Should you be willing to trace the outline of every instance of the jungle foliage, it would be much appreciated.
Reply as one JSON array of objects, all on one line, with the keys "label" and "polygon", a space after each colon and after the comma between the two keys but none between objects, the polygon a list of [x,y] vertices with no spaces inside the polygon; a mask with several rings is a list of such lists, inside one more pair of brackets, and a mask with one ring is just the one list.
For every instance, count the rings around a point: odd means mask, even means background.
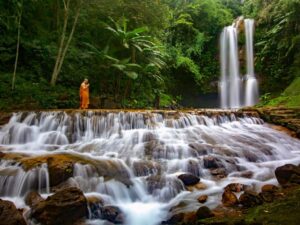
[{"label": "jungle foliage", "polygon": [[285,88],[299,74],[300,58],[299,18],[300,0],[276,0],[272,1],[246,0],[241,4],[241,0],[72,0],[0,0],[0,109],[77,108],[79,99],[78,94],[79,85],[85,77],[89,78],[91,85],[91,107],[120,107],[145,108],[157,106],[167,107],[175,105],[183,98],[195,93],[217,92],[217,84],[219,73],[219,35],[223,27],[232,23],[235,18],[243,13],[257,20],[256,52],[257,72],[261,77],[265,92],[274,92]]}]

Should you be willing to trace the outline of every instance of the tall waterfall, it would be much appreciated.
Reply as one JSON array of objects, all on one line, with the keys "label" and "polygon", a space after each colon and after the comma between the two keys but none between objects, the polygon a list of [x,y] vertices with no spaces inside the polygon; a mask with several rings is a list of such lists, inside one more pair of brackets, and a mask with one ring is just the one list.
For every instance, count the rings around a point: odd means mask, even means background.
[{"label": "tall waterfall", "polygon": [[[80,188],[87,197],[99,198],[104,204],[98,207],[90,207],[86,224],[106,224],[101,213],[101,207],[111,206],[118,207],[124,215],[123,225],[158,225],[177,213],[195,210],[204,205],[213,208],[220,204],[220,200],[225,187],[231,183],[241,183],[258,190],[263,184],[270,183],[276,184],[274,173],[275,168],[287,163],[300,163],[300,141],[271,128],[258,117],[238,112],[222,110],[210,111],[195,111],[186,112],[162,111],[121,112],[94,111],[82,112],[29,112],[15,113],[7,124],[0,127],[0,197],[13,201],[18,207],[25,208],[24,198],[29,190],[35,190],[45,195],[52,194],[50,161],[46,157],[54,158],[59,155],[76,158],[76,162],[73,166],[73,175],[67,179],[68,184]],[[186,186],[178,177],[182,174],[191,174],[200,178],[199,186]],[[43,157],[42,164],[25,171],[21,164],[29,160],[38,161],[36,157]],[[201,195],[209,195],[207,202],[199,203],[196,199]],[[226,31],[235,35],[234,29]],[[9,157],[10,153],[12,158],[2,158],[4,154]],[[16,161],[20,155],[21,162]]]},{"label": "tall waterfall", "polygon": [[[225,27],[221,35],[220,42],[221,50],[220,54],[221,60],[221,75],[219,85],[220,92],[221,108],[239,108],[243,106],[251,106],[257,103],[258,99],[258,86],[254,71],[254,59],[253,46],[254,24],[254,19],[243,19],[239,18],[232,26]],[[239,28],[242,23],[244,23],[245,30],[246,44],[246,60],[247,74],[241,77],[240,72],[239,53],[238,38]]]}]

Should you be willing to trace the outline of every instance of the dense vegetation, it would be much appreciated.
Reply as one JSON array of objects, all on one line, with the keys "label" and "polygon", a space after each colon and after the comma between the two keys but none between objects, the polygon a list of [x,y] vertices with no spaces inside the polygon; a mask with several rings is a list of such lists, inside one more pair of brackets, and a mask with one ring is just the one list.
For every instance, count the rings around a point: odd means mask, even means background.
[{"label": "dense vegetation", "polygon": [[[157,106],[172,106],[200,93],[217,93],[219,70],[218,42],[220,33],[223,27],[232,23],[235,18],[242,14],[257,19],[256,71],[260,75],[265,99],[281,92],[295,77],[299,76],[300,60],[300,26],[299,22],[300,0],[274,0],[270,1],[254,0],[245,0],[243,4],[238,0],[70,0],[0,0],[0,109],[35,108],[77,108],[79,104],[78,90],[80,84],[85,77],[89,78],[91,85],[91,107],[124,107],[145,108]],[[186,106],[193,106],[192,102]]]}]

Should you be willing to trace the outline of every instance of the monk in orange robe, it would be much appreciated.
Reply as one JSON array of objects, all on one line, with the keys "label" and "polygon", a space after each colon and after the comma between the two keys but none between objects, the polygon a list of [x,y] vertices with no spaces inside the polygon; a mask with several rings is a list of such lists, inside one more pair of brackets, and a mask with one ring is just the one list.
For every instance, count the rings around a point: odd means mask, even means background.
[{"label": "monk in orange robe", "polygon": [[80,88],[80,109],[87,109],[89,105],[89,84],[88,79],[84,79],[84,80],[81,85]]}]

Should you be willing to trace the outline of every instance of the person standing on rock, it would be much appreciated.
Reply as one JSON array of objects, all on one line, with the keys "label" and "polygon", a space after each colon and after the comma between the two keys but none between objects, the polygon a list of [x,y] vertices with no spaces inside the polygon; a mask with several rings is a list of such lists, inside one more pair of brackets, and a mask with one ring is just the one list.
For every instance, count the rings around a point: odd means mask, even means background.
[{"label": "person standing on rock", "polygon": [[80,109],[87,109],[89,105],[89,84],[88,79],[84,79],[84,80],[81,85],[80,88]]}]

